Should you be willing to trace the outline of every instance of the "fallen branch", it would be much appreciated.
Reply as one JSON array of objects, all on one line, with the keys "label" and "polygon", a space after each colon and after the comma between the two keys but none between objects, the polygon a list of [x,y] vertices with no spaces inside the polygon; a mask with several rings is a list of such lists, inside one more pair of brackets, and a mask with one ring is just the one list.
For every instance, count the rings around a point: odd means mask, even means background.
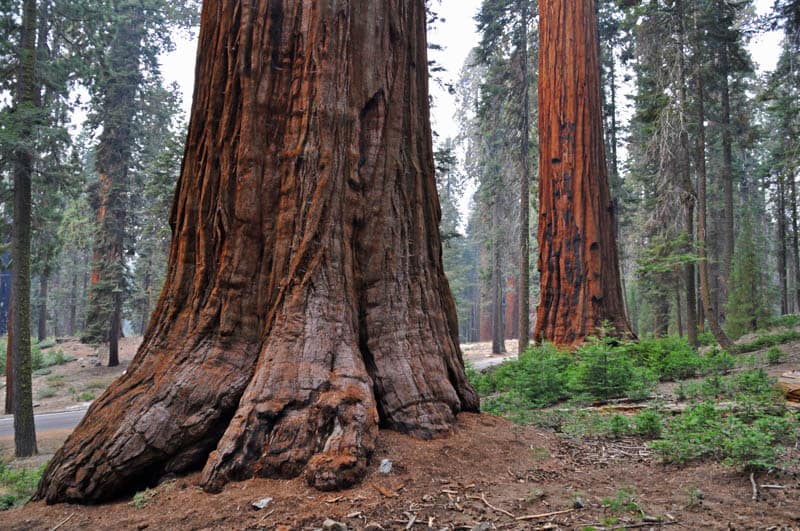
[{"label": "fallen branch", "polygon": [[755,481],[753,472],[751,472],[749,477],[752,487],[752,499],[753,501],[757,501],[759,497],[759,493],[758,486]]},{"label": "fallen branch", "polygon": [[476,496],[466,496],[467,499],[471,499],[478,500],[482,501],[485,505],[495,511],[499,512],[508,516],[511,518],[516,519],[515,515],[501,508],[495,506],[488,502],[485,496],[486,495],[482,493],[480,497]]},{"label": "fallen branch", "polygon": [[575,509],[569,509],[565,510],[557,511],[546,513],[536,514],[517,517],[515,519],[518,521],[523,521],[549,517],[569,513],[575,511]]},{"label": "fallen branch", "polygon": [[783,485],[767,484],[764,484],[760,485],[761,490],[762,489],[787,489],[788,487]]},{"label": "fallen branch", "polygon": [[69,515],[63,520],[50,530],[51,531],[55,531],[61,527],[69,521],[75,514],[74,512]]},{"label": "fallen branch", "polygon": [[648,522],[637,524],[631,524],[619,527],[625,529],[631,529],[649,527],[659,526],[674,525],[678,525],[678,523],[673,521],[667,522],[660,521],[656,523],[652,522]]}]

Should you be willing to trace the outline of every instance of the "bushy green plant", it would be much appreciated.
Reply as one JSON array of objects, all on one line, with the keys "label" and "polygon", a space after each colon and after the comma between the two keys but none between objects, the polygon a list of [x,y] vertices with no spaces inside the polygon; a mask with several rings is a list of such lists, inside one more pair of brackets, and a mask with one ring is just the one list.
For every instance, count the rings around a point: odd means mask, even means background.
[{"label": "bushy green plant", "polygon": [[0,510],[5,510],[22,505],[27,502],[31,495],[34,493],[44,471],[46,463],[35,469],[13,469],[0,462],[0,487],[6,493],[0,499]]},{"label": "bushy green plant", "polygon": [[83,402],[87,402],[91,401],[95,399],[95,397],[94,393],[90,392],[86,391],[88,392],[84,392],[80,393],[77,397],[77,400]]},{"label": "bushy green plant", "polygon": [[771,397],[775,397],[775,389],[776,379],[769,376],[767,372],[763,369],[758,369],[743,371],[734,377],[735,389],[742,393],[753,395]]},{"label": "bushy green plant", "polygon": [[701,346],[712,346],[717,344],[716,339],[711,331],[705,331],[698,334],[698,344]]},{"label": "bushy green plant", "polygon": [[648,367],[656,372],[661,380],[674,380],[690,378],[698,375],[703,371],[705,364],[703,359],[693,347],[683,338],[672,336],[645,340],[635,343],[630,343],[625,346],[626,350],[637,360],[639,364]]},{"label": "bushy green plant", "polygon": [[67,363],[75,360],[74,357],[66,355],[62,350],[50,351],[44,353],[38,345],[33,345],[31,355],[32,369],[35,371],[41,370],[50,367]]},{"label": "bushy green plant", "polygon": [[766,359],[767,363],[772,365],[779,364],[783,361],[785,356],[782,350],[778,346],[773,346],[767,350],[766,355]]},{"label": "bushy green plant", "polygon": [[45,339],[44,340],[37,343],[36,342],[37,347],[43,350],[45,349],[52,348],[56,343],[55,338],[50,337]]},{"label": "bushy green plant", "polygon": [[576,353],[580,361],[575,369],[571,386],[574,392],[587,394],[592,398],[607,399],[621,397],[625,395],[634,375],[634,366],[630,358],[623,350],[613,348],[607,341],[596,341],[580,348]]},{"label": "bushy green plant", "polygon": [[793,341],[800,339],[800,331],[791,330],[761,335],[752,341],[735,345],[732,349],[738,353],[743,353],[755,351]]},{"label": "bushy green plant", "polygon": [[792,418],[771,416],[765,416],[754,421],[752,426],[748,426],[736,417],[732,417],[727,431],[728,437],[725,441],[723,447],[725,454],[724,463],[731,466],[738,466],[748,470],[765,470],[776,466],[785,452],[784,444],[791,442],[796,437],[797,423]]},{"label": "bushy green plant", "polygon": [[619,514],[627,511],[636,512],[640,511],[640,507],[636,501],[635,494],[633,487],[619,489],[613,498],[604,498],[601,505],[612,513]]},{"label": "bushy green plant", "polygon": [[618,414],[613,414],[608,421],[608,427],[611,437],[616,438],[620,438],[626,435],[630,432],[630,422],[626,416]]},{"label": "bushy green plant", "polygon": [[657,386],[659,379],[657,373],[651,369],[643,367],[634,367],[632,377],[625,391],[625,396],[630,399],[637,401],[644,400],[651,397]]},{"label": "bushy green plant", "polygon": [[659,454],[665,462],[683,464],[695,459],[713,455],[720,450],[724,436],[720,427],[721,415],[713,402],[702,402],[689,408],[671,421],[663,439],[650,443],[654,451]]},{"label": "bushy green plant", "polygon": [[771,318],[769,321],[769,326],[773,327],[788,328],[792,328],[800,326],[800,314],[789,314]]},{"label": "bushy green plant", "polygon": [[[545,344],[528,350],[521,355],[518,360],[506,362],[482,374],[472,370],[468,372],[468,377],[482,396],[513,391],[518,395],[513,398],[513,403],[525,404],[529,407],[542,407],[553,404],[567,397],[568,389],[569,368],[573,360],[571,356],[560,351],[552,345]],[[497,407],[504,399],[494,399],[491,407]]]},{"label": "bushy green plant", "polygon": [[689,461],[706,457],[713,457],[730,466],[740,466],[746,469],[764,469],[777,466],[785,451],[785,445],[795,444],[798,425],[796,417],[780,412],[772,414],[762,412],[753,420],[741,415],[719,409],[713,402],[707,401],[693,406],[673,419],[669,424],[662,439],[652,442],[651,446],[665,462],[683,464]]},{"label": "bushy green plant", "polygon": [[663,428],[663,418],[661,414],[654,410],[649,409],[640,412],[633,416],[633,427],[636,434],[645,437],[654,439],[661,436]]},{"label": "bushy green plant", "polygon": [[56,389],[52,387],[44,387],[37,392],[37,399],[42,400],[40,399],[50,398],[56,395]]},{"label": "bushy green plant", "polygon": [[708,353],[706,360],[709,370],[724,374],[725,374],[731,371],[736,365],[736,360],[728,351],[715,349]]}]

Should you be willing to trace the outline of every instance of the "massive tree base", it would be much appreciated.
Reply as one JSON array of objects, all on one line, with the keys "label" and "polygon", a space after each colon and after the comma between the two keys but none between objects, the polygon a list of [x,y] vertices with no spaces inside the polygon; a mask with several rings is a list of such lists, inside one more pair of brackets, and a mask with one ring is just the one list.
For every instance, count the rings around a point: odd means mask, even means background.
[{"label": "massive tree base", "polygon": [[379,425],[429,439],[450,433],[457,412],[478,410],[478,397],[467,381],[457,340],[456,312],[442,265],[428,107],[424,0],[356,0],[336,2],[222,2],[206,0],[202,14],[196,87],[184,163],[171,218],[174,233],[165,286],[140,350],[125,375],[107,389],[47,467],[35,499],[92,503],[129,493],[166,475],[202,468],[202,486],[216,492],[228,481],[256,476],[291,477],[302,474],[318,489],[336,489],[351,485],[364,475]]}]

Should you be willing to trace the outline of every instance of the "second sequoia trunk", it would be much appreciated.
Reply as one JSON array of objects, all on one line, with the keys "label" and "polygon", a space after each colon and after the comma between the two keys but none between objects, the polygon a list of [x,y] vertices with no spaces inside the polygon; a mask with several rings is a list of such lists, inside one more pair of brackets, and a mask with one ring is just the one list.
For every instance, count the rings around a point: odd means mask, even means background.
[{"label": "second sequoia trunk", "polygon": [[206,490],[218,490],[226,481],[255,475],[285,477],[304,473],[310,484],[323,489],[345,487],[362,478],[380,425],[427,438],[449,433],[459,410],[478,410],[478,398],[466,379],[458,344],[455,306],[442,267],[428,103],[424,0],[357,0],[334,2],[252,2],[206,0],[202,14],[195,93],[184,164],[171,217],[174,234],[165,285],[141,348],[126,374],[93,403],[84,420],[49,464],[36,497],[54,501],[96,502],[135,488],[162,474],[204,467],[201,481]]},{"label": "second sequoia trunk", "polygon": [[538,88],[540,153],[540,214],[538,236],[540,252],[538,266],[541,276],[541,296],[534,335],[536,341],[548,341],[561,345],[576,345],[592,334],[606,321],[619,336],[633,336],[624,311],[615,238],[613,203],[610,198],[602,130],[598,41],[594,0],[547,0],[539,3],[540,19],[539,82]]}]

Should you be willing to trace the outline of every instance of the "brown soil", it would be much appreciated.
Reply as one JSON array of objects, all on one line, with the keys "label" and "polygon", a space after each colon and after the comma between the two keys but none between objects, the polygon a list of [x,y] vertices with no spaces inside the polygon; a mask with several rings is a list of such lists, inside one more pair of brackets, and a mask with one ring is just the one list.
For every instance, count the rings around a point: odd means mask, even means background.
[{"label": "brown soil", "polygon": [[[123,373],[134,356],[142,340],[141,335],[121,339],[119,353],[120,365],[115,367],[107,367],[107,345],[93,346],[84,344],[75,338],[61,338],[55,346],[43,350],[44,353],[60,350],[66,355],[76,359],[65,364],[48,367],[49,373],[45,375],[34,375],[33,382],[34,413],[48,412],[87,407],[91,399],[89,395],[96,397],[117,377]],[[5,410],[5,376],[0,378],[0,412]]]},{"label": "brown soil", "polygon": [[[82,529],[320,529],[327,517],[346,524],[350,529],[362,529],[372,522],[386,529],[469,529],[482,522],[488,525],[482,529],[578,529],[584,526],[630,526],[658,528],[653,518],[682,529],[749,529],[781,525],[785,529],[800,527],[800,482],[797,477],[766,475],[755,478],[761,484],[779,485],[786,488],[761,489],[762,498],[754,502],[748,476],[715,464],[703,463],[681,468],[668,467],[653,461],[641,440],[578,441],[543,430],[518,426],[492,415],[461,414],[456,433],[449,438],[427,442],[383,430],[366,481],[353,489],[327,494],[309,488],[303,480],[255,479],[227,485],[220,495],[207,494],[197,489],[198,474],[165,481],[137,508],[130,498],[105,506],[46,505],[41,502],[0,514],[0,528],[9,529]],[[636,506],[615,512],[602,502],[617,495],[621,488],[633,494]],[[275,498],[266,509],[257,512],[250,503],[265,497]],[[393,467],[389,474],[380,474],[377,469],[382,459],[392,459]],[[559,513],[523,520],[515,518],[549,513]]]}]

